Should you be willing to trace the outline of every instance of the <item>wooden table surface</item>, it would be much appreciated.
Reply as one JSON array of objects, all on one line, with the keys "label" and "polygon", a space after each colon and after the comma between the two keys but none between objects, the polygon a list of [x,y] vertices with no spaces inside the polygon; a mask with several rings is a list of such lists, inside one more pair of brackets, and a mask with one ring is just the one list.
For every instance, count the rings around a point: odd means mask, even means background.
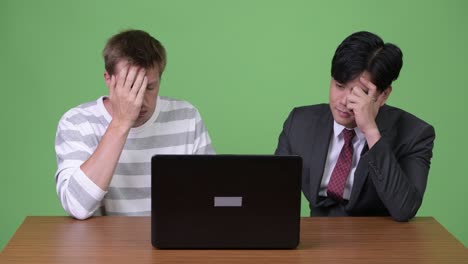
[{"label": "wooden table surface", "polygon": [[298,248],[293,250],[160,250],[153,248],[150,242],[150,217],[96,217],[83,221],[75,220],[69,217],[34,217],[27,217],[0,255],[0,263],[183,263],[347,263],[468,263],[468,250],[434,219],[430,217],[419,217],[405,223],[394,222],[391,218],[371,217],[301,218],[301,242]]}]

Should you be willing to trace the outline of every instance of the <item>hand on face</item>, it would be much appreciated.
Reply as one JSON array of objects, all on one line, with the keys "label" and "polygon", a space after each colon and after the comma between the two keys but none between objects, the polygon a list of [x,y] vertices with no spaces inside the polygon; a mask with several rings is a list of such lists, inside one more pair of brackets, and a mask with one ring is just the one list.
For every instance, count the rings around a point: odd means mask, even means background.
[{"label": "hand on face", "polygon": [[129,129],[133,126],[139,115],[142,105],[148,81],[145,69],[135,66],[125,65],[116,76],[112,74],[109,87],[109,95],[112,108],[112,118],[121,125]]},{"label": "hand on face", "polygon": [[[378,94],[376,86],[371,82],[360,76],[359,80],[360,84],[365,88],[357,87],[353,87],[351,93],[348,95],[346,107],[353,112],[356,124],[359,129],[365,134],[371,131],[378,131],[375,119],[378,113],[380,107],[385,103],[387,95],[385,92]],[[367,88],[367,94],[365,91]]]}]

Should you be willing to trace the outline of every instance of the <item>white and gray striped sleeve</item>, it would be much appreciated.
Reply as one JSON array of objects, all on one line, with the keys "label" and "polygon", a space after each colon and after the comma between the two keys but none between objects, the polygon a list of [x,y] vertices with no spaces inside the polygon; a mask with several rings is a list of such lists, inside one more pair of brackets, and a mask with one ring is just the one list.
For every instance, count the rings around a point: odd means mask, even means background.
[{"label": "white and gray striped sleeve", "polygon": [[212,146],[210,137],[207,129],[203,122],[199,113],[197,109],[195,119],[196,121],[194,137],[195,137],[194,142],[194,153],[192,154],[215,154],[214,148]]},{"label": "white and gray striped sleeve", "polygon": [[85,124],[81,124],[77,125],[70,122],[70,119],[64,116],[60,121],[57,130],[55,143],[55,147],[57,162],[57,171],[55,175],[56,183],[56,191],[63,208],[72,216],[78,219],[84,219],[89,218],[100,205],[103,198],[106,192],[101,189],[84,174],[80,167],[90,156],[96,148],[99,140],[97,135],[90,133],[85,133],[90,130],[84,128]]}]

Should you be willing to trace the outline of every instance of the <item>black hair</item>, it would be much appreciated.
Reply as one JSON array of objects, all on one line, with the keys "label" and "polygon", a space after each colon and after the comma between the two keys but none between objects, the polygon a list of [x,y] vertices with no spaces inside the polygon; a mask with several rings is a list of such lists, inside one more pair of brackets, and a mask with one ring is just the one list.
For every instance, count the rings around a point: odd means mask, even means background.
[{"label": "black hair", "polygon": [[393,44],[389,43],[384,43],[380,37],[372,33],[364,31],[354,33],[349,36],[338,46],[332,59],[331,76],[338,82],[343,84],[355,78],[365,71],[369,72],[371,77],[371,81],[376,85],[378,90],[382,91],[388,88],[394,80],[398,78],[403,62],[402,58],[403,56],[400,48]]}]

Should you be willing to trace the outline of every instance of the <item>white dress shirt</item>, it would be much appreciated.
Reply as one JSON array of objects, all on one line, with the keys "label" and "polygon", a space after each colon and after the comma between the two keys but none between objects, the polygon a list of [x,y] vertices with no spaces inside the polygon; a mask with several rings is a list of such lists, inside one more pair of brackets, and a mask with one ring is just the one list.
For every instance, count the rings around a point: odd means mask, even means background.
[{"label": "white dress shirt", "polygon": [[[344,144],[344,139],[342,134],[342,130],[347,128],[339,124],[334,121],[333,134],[330,140],[327,158],[325,165],[324,172],[321,183],[319,192],[319,196],[327,197],[327,187],[331,177],[334,168],[337,162],[339,155]],[[360,159],[360,155],[366,142],[366,140],[363,133],[356,127],[354,130],[356,134],[352,141],[353,145],[353,156],[351,169],[346,182],[343,197],[346,201],[350,199],[352,187],[354,182],[354,174],[358,163]]]}]

